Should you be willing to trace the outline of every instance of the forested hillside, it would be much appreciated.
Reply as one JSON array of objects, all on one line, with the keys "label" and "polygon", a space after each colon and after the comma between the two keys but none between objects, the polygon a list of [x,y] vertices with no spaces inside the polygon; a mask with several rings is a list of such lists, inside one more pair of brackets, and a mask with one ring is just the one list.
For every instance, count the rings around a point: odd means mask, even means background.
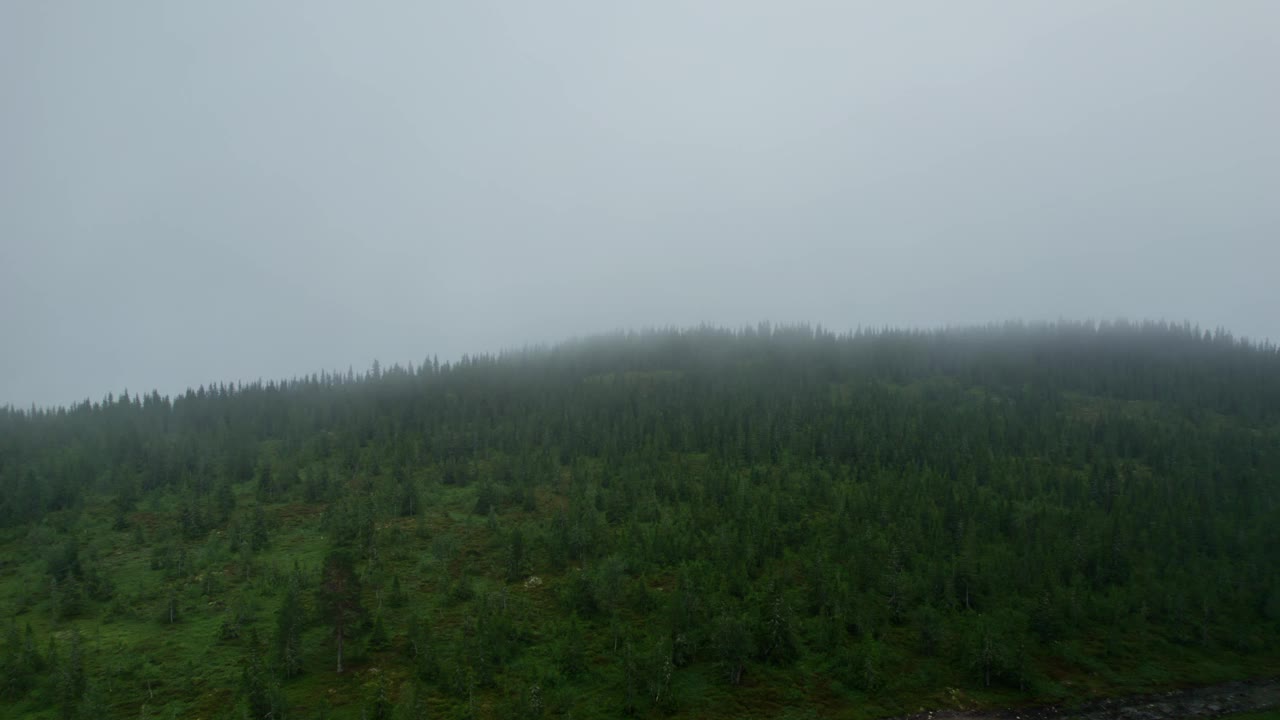
[{"label": "forested hillside", "polygon": [[492,356],[191,390],[176,397],[127,393],[66,409],[0,410],[0,716],[62,718],[876,717],[926,708],[1043,702],[1280,672],[1280,352],[1187,326],[1059,323],[924,332],[885,330],[838,335],[807,327],[675,330],[609,335]]}]

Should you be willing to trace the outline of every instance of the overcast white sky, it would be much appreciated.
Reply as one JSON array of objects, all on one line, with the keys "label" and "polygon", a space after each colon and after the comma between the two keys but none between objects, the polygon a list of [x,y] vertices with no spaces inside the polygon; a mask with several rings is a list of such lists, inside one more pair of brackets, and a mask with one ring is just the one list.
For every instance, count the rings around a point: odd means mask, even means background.
[{"label": "overcast white sky", "polygon": [[1268,1],[873,2],[601,2],[365,2],[6,0],[0,3],[0,404],[61,404],[127,389],[171,392],[213,380],[268,378],[486,351],[603,330],[672,324],[810,321],[840,330],[861,325],[937,325],[1009,319],[1165,318],[1280,340],[1280,3]]}]

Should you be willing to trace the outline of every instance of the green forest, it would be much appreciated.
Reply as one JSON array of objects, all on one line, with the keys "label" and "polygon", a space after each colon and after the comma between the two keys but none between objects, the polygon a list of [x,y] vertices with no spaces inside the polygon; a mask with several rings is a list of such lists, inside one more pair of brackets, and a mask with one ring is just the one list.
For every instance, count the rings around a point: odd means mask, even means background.
[{"label": "green forest", "polygon": [[172,397],[127,391],[67,407],[0,409],[0,716],[71,720],[101,718],[403,719],[434,718],[877,718],[928,710],[1068,703],[1084,698],[1280,674],[1280,349],[1184,324],[1062,321],[922,331],[884,328],[837,333],[806,325],[625,331],[507,352],[249,383],[212,383]]}]

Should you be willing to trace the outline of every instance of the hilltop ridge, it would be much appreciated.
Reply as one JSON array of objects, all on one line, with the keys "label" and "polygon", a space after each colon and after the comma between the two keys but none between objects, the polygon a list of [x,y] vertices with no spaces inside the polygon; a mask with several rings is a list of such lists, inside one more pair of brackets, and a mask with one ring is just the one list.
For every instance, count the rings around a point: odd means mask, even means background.
[{"label": "hilltop ridge", "polygon": [[160,712],[202,717],[875,717],[935,708],[1046,703],[1277,673],[1280,655],[1280,351],[1185,324],[1058,322],[921,331],[881,329],[839,334],[805,325],[620,332],[458,360],[196,388],[173,397],[128,393],[62,408],[0,411],[0,612],[13,619],[0,652],[1,697],[21,717],[129,717]]}]

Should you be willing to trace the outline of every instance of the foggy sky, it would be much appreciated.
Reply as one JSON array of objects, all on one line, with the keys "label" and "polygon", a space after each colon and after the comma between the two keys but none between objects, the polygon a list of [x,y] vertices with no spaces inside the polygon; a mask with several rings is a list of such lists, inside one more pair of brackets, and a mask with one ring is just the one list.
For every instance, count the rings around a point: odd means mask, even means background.
[{"label": "foggy sky", "polygon": [[1280,339],[1280,4],[1268,1],[966,2],[674,2],[366,2],[9,0],[0,4],[0,404],[63,404],[123,390],[173,392],[208,381],[250,380],[496,350],[593,332],[649,326],[807,321],[839,330],[868,325],[934,326],[1011,319],[1184,319],[1256,338]]}]

